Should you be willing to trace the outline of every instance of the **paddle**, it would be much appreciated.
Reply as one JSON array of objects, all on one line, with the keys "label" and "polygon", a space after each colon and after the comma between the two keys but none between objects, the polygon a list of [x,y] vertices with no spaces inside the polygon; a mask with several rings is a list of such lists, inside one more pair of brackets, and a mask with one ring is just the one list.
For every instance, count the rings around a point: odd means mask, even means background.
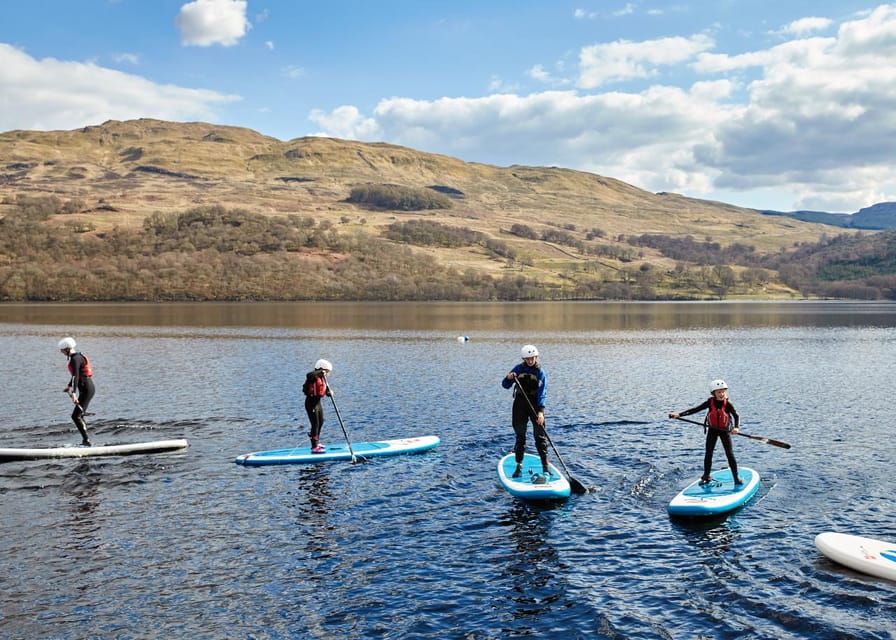
[{"label": "paddle", "polygon": [[349,436],[342,419],[334,397],[331,393],[330,397],[339,423],[341,427],[345,437],[349,451],[351,455],[351,459],[352,463],[356,463],[357,459],[353,451]]},{"label": "paddle", "polygon": [[[739,431],[735,434],[745,437],[779,447],[787,449],[791,449],[791,445],[785,442],[779,441],[764,437],[747,434]],[[682,417],[678,417],[674,419],[702,426],[706,426],[704,423]]]},{"label": "paddle", "polygon": [[[88,412],[90,413],[84,411],[74,393],[70,391],[66,392],[69,396],[74,404],[81,408],[81,412],[82,418],[85,417],[94,416],[96,413]],[[86,419],[85,422],[86,424]]]},{"label": "paddle", "polygon": [[91,446],[88,433],[86,429],[87,425],[85,418],[86,414],[78,399],[73,391],[68,390],[67,392],[73,404],[77,407],[80,413],[76,420],[73,412],[73,421],[80,434],[82,437],[82,445]]},{"label": "paddle", "polygon": [[[579,494],[585,494],[589,490],[580,482],[572,477],[568,469],[548,433],[546,428],[542,425],[547,439],[565,472],[567,476],[572,492]],[[533,422],[536,421],[537,413],[528,396],[523,389],[517,378],[514,376],[514,383],[516,384],[518,391],[524,398],[528,407]]]}]

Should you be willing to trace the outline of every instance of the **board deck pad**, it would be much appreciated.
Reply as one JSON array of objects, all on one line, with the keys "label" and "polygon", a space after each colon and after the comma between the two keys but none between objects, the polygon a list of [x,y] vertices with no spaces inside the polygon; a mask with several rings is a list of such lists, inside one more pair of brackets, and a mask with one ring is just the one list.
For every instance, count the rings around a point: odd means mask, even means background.
[{"label": "board deck pad", "polygon": [[516,497],[531,500],[554,500],[568,498],[571,492],[570,483],[559,471],[554,465],[549,463],[550,475],[544,475],[540,458],[536,455],[528,453],[524,455],[521,478],[512,478],[516,466],[515,455],[510,453],[499,460],[497,468],[499,482],[503,488]]},{"label": "board deck pad", "polygon": [[[346,442],[335,444],[325,445],[325,452],[317,454],[311,452],[310,446],[254,452],[237,456],[234,461],[238,464],[253,466],[285,464],[302,464],[349,460],[353,457]],[[433,435],[369,442],[352,443],[351,449],[357,458],[364,458],[424,452],[434,448],[440,443],[440,439]]]},{"label": "board deck pad", "polygon": [[715,471],[710,474],[711,482],[701,485],[697,479],[677,494],[669,503],[668,511],[671,515],[686,516],[710,516],[723,514],[743,506],[759,490],[760,478],[757,471],[740,466],[738,475],[744,484],[735,486],[730,468]]},{"label": "board deck pad", "polygon": [[77,458],[107,456],[118,456],[170,452],[186,448],[190,445],[186,439],[177,439],[121,444],[106,444],[89,446],[77,445],[59,447],[39,448],[0,448],[0,462],[23,460],[33,460],[63,458]]},{"label": "board deck pad", "polygon": [[818,551],[833,561],[859,572],[878,577],[896,581],[896,542],[892,542],[848,534],[832,532],[824,532],[817,535],[815,539],[815,545]]}]

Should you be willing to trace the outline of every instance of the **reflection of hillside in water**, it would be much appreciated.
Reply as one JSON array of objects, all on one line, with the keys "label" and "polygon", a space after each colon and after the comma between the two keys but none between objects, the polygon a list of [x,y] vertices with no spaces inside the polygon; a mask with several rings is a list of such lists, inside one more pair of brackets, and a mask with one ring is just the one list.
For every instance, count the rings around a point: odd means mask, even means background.
[{"label": "reflection of hillside in water", "polygon": [[426,331],[447,331],[451,335],[471,335],[477,332],[572,332],[628,330],[810,326],[896,326],[896,302],[815,301],[749,302],[543,302],[519,303],[454,303],[450,302],[394,303],[359,302],[203,303],[42,304],[10,304],[0,306],[0,323],[126,326],[277,327],[311,329],[338,329]]}]

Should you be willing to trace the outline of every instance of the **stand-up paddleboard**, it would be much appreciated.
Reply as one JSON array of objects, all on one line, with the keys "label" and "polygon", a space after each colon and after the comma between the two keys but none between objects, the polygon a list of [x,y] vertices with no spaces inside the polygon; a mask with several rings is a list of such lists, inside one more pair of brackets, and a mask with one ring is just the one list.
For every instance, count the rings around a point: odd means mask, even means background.
[{"label": "stand-up paddleboard", "polygon": [[[345,442],[341,444],[326,445],[324,453],[311,453],[310,447],[303,447],[255,452],[241,455],[235,458],[234,462],[249,466],[314,463],[345,460],[351,460],[352,453]],[[441,442],[437,436],[421,436],[417,437],[373,442],[361,442],[353,443],[351,448],[357,458],[364,458],[423,452],[434,448]]]},{"label": "stand-up paddleboard", "polygon": [[555,500],[569,498],[571,491],[570,483],[559,471],[554,465],[549,463],[550,475],[544,475],[540,458],[533,454],[525,454],[522,465],[522,475],[518,478],[512,477],[516,467],[515,455],[512,453],[505,456],[498,462],[497,471],[500,484],[513,496],[529,500]]},{"label": "stand-up paddleboard", "polygon": [[825,556],[838,563],[860,572],[871,575],[896,581],[896,542],[890,542],[853,535],[831,532],[824,532],[816,536],[815,541],[816,548]]},{"label": "stand-up paddleboard", "polygon": [[670,515],[681,516],[711,516],[723,514],[743,506],[758,490],[760,479],[758,472],[750,468],[740,467],[738,475],[744,484],[735,486],[730,469],[723,469],[710,473],[711,482],[701,485],[698,480],[687,486],[669,502],[668,511]]},{"label": "stand-up paddleboard", "polygon": [[86,446],[70,446],[47,448],[0,448],[0,462],[64,458],[77,458],[107,456],[119,456],[167,452],[188,448],[188,441],[184,439],[175,439],[135,443]]}]

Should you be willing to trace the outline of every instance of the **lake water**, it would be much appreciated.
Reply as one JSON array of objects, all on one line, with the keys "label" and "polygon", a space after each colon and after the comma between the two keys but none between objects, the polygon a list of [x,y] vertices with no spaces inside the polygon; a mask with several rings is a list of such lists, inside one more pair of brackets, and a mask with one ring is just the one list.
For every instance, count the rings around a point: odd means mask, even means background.
[{"label": "lake water", "polygon": [[[53,446],[79,442],[63,387],[68,377],[56,341],[71,333],[92,360],[97,390],[89,426],[96,443],[188,438],[191,447],[184,452],[119,458],[16,462],[0,464],[0,638],[235,639],[404,638],[484,640],[511,638],[894,638],[896,583],[852,572],[818,555],[814,535],[830,530],[896,541],[893,487],[892,404],[896,355],[896,303],[718,303],[42,305],[0,305],[0,346],[7,362],[0,447]],[[526,342],[538,346],[548,378],[547,429],[573,477],[594,490],[551,508],[519,502],[496,485],[496,463],[511,447],[510,394],[498,384]],[[669,499],[702,472],[702,429],[664,417],[705,400],[712,378],[726,379],[746,432],[792,443],[789,451],[735,436],[738,463],[759,470],[763,481],[757,497],[738,513],[706,523],[676,522],[665,513]],[[308,443],[299,387],[305,374],[319,356],[335,363],[331,381],[347,431],[354,442],[434,433],[443,439],[438,449],[421,455],[304,466],[245,468],[232,462],[241,453]],[[331,404],[325,402],[325,441],[344,440]],[[720,447],[714,467],[726,466]]]}]

